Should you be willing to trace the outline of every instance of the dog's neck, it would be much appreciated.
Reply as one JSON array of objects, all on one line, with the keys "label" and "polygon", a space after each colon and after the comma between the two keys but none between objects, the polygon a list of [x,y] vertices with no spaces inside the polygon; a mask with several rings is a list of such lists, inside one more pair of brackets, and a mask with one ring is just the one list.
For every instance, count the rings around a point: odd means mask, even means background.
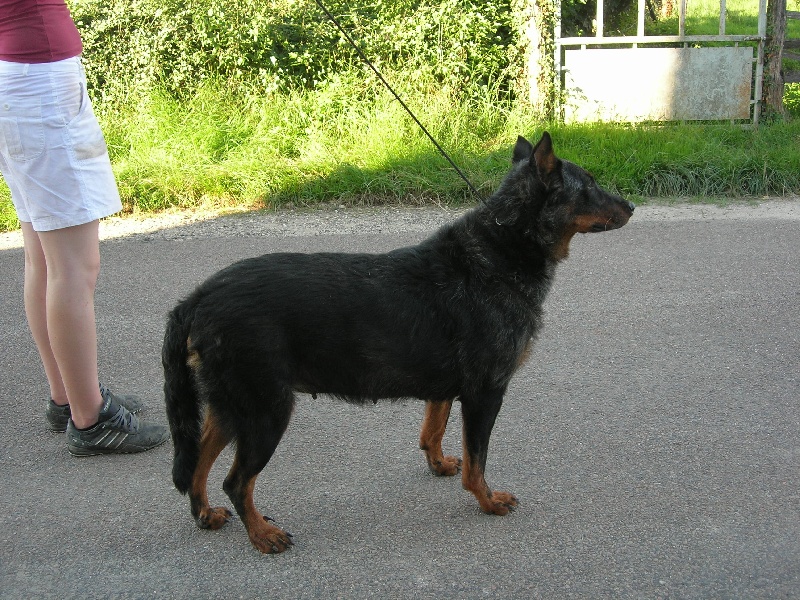
[{"label": "dog's neck", "polygon": [[448,253],[452,259],[461,263],[474,277],[499,283],[508,282],[508,287],[524,293],[533,303],[540,302],[549,290],[560,257],[556,257],[551,245],[514,226],[498,222],[491,210],[482,205],[441,230],[435,238],[449,245]]}]

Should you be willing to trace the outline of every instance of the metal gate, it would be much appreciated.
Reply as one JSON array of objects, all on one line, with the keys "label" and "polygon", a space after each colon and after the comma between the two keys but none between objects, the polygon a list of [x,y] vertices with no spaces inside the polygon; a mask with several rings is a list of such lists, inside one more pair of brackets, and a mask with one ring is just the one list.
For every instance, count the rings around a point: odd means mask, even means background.
[{"label": "metal gate", "polygon": [[555,28],[555,64],[561,91],[563,118],[568,121],[637,121],[749,120],[757,126],[760,112],[766,33],[766,0],[759,0],[758,31],[750,35],[726,35],[725,0],[720,0],[719,35],[686,35],[686,0],[679,0],[679,35],[645,35],[645,0],[638,1],[637,35],[604,37],[603,0],[598,0],[596,35],[562,38],[560,22]]}]

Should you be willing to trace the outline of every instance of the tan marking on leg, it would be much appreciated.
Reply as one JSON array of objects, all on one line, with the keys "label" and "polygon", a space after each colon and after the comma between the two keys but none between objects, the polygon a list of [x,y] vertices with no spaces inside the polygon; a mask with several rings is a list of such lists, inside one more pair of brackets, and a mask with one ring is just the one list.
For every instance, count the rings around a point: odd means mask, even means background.
[{"label": "tan marking on leg", "polygon": [[526,363],[529,358],[531,354],[533,345],[529,339],[526,345],[519,357],[517,361],[516,369],[519,369]]},{"label": "tan marking on leg", "polygon": [[462,476],[462,486],[475,496],[482,510],[488,514],[505,515],[519,503],[511,493],[499,491],[492,491],[485,480],[483,471],[468,453],[465,446],[464,452]]},{"label": "tan marking on leg", "polygon": [[429,467],[434,474],[441,476],[452,476],[458,473],[462,461],[456,456],[443,456],[442,442],[452,405],[452,400],[441,402],[426,402],[425,412],[420,435],[420,447],[424,452]]},{"label": "tan marking on leg", "polygon": [[253,498],[256,476],[254,476],[247,483],[243,491],[244,497],[243,509],[245,513],[241,516],[252,544],[259,551],[266,554],[283,552],[293,545],[291,534],[272,524],[258,510],[255,506]]},{"label": "tan marking on leg", "polygon": [[210,507],[207,494],[207,482],[210,471],[217,457],[229,442],[230,438],[220,427],[213,413],[209,411],[205,420],[200,443],[200,453],[198,463],[193,475],[190,491],[190,498],[193,514],[199,527],[214,530],[218,529],[228,522],[232,514],[226,507]]}]

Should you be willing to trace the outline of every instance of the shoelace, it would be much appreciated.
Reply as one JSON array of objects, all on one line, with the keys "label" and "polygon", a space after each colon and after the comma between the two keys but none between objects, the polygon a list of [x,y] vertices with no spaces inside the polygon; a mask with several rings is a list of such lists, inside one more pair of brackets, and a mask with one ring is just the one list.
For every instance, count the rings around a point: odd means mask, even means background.
[{"label": "shoelace", "polygon": [[106,420],[106,422],[111,428],[121,430],[128,432],[135,432],[138,428],[138,420],[135,415],[124,409],[124,407],[118,405],[117,410],[113,415]]}]

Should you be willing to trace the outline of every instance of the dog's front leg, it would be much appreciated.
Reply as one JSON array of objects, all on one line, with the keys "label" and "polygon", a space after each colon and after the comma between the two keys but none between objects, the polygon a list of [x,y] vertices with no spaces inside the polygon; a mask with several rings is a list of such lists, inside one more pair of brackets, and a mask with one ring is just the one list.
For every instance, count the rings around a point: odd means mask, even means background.
[{"label": "dog's front leg", "polygon": [[223,488],[230,498],[246,529],[252,545],[261,552],[267,554],[283,552],[293,545],[292,535],[271,523],[272,519],[263,515],[255,506],[253,498],[253,493],[258,473],[261,465],[253,465],[248,459],[245,452],[238,448],[230,471],[223,484]]},{"label": "dog's front leg", "polygon": [[518,504],[517,499],[509,492],[492,491],[486,482],[484,477],[490,435],[502,402],[503,390],[480,394],[472,398],[462,397],[463,437],[464,454],[462,478],[462,486],[476,497],[482,510],[489,514],[505,515]]},{"label": "dog's front leg", "polygon": [[454,456],[443,456],[442,443],[453,400],[439,402],[427,401],[420,436],[420,447],[424,452],[429,467],[434,474],[441,476],[452,476],[458,473],[461,466],[461,459]]}]

